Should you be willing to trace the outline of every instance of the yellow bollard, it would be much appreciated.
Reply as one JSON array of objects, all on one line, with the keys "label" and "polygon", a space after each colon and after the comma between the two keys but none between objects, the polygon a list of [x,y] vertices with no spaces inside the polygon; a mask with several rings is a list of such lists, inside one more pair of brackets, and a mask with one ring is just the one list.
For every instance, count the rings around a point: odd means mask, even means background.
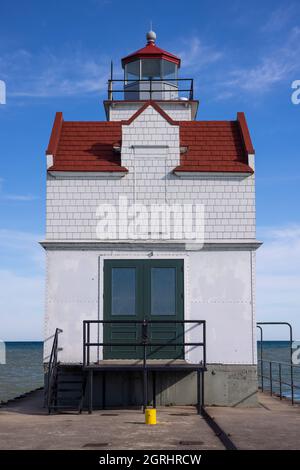
[{"label": "yellow bollard", "polygon": [[151,425],[155,425],[156,423],[156,409],[154,408],[147,409],[146,407],[145,414],[145,424]]}]

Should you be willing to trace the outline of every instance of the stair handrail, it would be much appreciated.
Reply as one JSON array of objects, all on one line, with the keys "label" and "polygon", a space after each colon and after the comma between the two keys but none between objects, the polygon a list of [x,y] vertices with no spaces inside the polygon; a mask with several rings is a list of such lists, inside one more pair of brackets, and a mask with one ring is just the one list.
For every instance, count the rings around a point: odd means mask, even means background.
[{"label": "stair handrail", "polygon": [[54,376],[58,362],[57,360],[58,356],[58,335],[64,331],[60,328],[56,328],[53,341],[50,357],[48,365],[47,391],[47,399],[48,411],[50,412],[51,407],[52,395],[52,389]]}]

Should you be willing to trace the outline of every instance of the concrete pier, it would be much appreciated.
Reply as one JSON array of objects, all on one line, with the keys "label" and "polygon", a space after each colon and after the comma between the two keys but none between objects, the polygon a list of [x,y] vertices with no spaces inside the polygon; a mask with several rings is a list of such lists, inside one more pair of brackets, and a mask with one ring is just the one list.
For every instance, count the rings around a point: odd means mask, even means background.
[{"label": "concrete pier", "polygon": [[292,405],[289,400],[283,400],[265,393],[258,392],[259,406],[250,408],[208,407],[207,409],[210,414],[227,434],[229,433],[231,439],[238,449],[251,450],[300,450],[300,405]]},{"label": "concrete pier", "polygon": [[[158,407],[157,412],[158,425],[154,426],[144,425],[144,417],[139,409],[96,410],[92,415],[71,413],[48,415],[43,406],[43,391],[37,391],[24,398],[15,401],[0,408],[0,449],[86,449],[100,449],[104,450],[115,449],[171,449],[223,450],[224,446],[203,418],[197,415],[194,407]],[[259,393],[259,406],[250,408],[208,407],[207,409],[210,414],[226,433],[230,434],[230,438],[239,449],[300,449],[300,406],[293,406],[288,402]]]}]

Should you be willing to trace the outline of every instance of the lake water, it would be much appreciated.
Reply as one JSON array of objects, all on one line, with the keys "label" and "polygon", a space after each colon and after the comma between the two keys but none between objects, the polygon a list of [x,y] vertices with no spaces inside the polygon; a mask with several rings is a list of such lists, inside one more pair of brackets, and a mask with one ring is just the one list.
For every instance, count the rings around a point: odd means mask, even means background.
[{"label": "lake water", "polygon": [[37,388],[43,386],[43,342],[6,342],[6,364],[0,364],[0,401],[5,401],[21,394]]},{"label": "lake water", "polygon": [[[6,365],[0,364],[0,401],[5,401],[26,392],[37,388],[43,386],[43,342],[6,342]],[[263,341],[263,358],[275,361],[289,362],[290,358],[289,353],[289,342],[283,341]],[[282,379],[286,382],[290,382],[290,366],[282,366]],[[300,388],[300,368],[294,368],[294,381]],[[279,372],[278,367],[275,363],[272,367],[273,378],[278,380]],[[281,388],[284,395],[290,397],[291,395],[290,387],[285,385]],[[269,376],[269,364],[264,364],[264,375]],[[279,394],[279,385],[274,382],[273,390]],[[264,384],[265,388],[269,389],[270,384],[269,380],[265,379]],[[295,392],[295,397],[300,401],[300,389]],[[258,343],[258,352],[260,355],[260,343]]]}]

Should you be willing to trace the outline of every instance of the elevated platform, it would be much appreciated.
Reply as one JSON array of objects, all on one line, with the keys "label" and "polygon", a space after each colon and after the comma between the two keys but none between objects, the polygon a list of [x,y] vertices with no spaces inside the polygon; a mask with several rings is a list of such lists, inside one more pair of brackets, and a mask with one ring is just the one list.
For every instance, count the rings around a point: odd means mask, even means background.
[{"label": "elevated platform", "polygon": [[201,364],[190,363],[184,360],[177,359],[175,360],[154,360],[148,359],[145,367],[143,360],[136,360],[102,360],[98,362],[83,366],[83,370],[106,371],[141,371],[145,368],[149,371],[206,371],[206,367]]},{"label": "elevated platform", "polygon": [[[58,363],[57,368],[56,404],[52,406],[52,410],[72,407],[80,411],[87,408],[90,414],[95,409],[105,409],[112,406],[145,406],[149,405],[192,404],[197,405],[198,413],[200,413],[204,402],[204,384],[203,377],[206,367],[202,364],[189,363],[184,360],[147,360],[146,366],[142,360],[114,360],[110,359],[88,364],[76,363]],[[78,394],[78,387],[82,391]]]}]

